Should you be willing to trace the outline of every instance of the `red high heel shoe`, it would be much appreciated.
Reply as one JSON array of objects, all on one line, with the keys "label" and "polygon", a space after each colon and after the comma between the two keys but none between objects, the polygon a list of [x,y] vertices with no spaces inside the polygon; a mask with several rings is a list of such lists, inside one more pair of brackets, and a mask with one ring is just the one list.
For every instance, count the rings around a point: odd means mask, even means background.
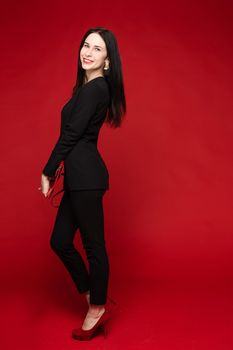
[{"label": "red high heel shoe", "polygon": [[107,334],[106,323],[108,319],[109,321],[110,316],[109,311],[105,309],[104,313],[101,316],[97,322],[92,328],[88,330],[84,330],[80,327],[73,330],[72,333],[72,337],[76,340],[90,340],[96,333],[97,329],[102,329],[104,332],[104,338],[106,338]]}]

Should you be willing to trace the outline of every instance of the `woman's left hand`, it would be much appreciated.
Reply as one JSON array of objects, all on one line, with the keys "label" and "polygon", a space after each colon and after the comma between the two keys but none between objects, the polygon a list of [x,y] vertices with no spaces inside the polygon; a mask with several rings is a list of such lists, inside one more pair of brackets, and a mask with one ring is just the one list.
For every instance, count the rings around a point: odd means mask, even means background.
[{"label": "woman's left hand", "polygon": [[47,194],[49,190],[50,186],[50,177],[47,176],[42,173],[41,178],[41,187],[38,188],[38,190],[41,190],[42,194],[44,194],[45,197],[47,197]]}]

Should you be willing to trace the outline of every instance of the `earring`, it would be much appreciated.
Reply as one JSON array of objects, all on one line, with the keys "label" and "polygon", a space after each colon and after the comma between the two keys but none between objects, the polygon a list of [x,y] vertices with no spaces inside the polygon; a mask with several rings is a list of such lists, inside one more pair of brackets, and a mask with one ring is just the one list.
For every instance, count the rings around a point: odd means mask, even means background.
[{"label": "earring", "polygon": [[105,66],[104,65],[104,70],[108,70],[109,69],[109,65]]}]

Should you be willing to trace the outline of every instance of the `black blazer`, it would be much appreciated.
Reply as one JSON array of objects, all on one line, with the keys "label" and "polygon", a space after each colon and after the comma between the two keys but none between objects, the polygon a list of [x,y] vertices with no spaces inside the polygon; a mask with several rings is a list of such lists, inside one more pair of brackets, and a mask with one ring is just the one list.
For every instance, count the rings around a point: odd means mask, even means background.
[{"label": "black blazer", "polygon": [[62,160],[64,160],[64,189],[70,190],[93,189],[109,189],[109,175],[108,170],[97,148],[98,137],[100,129],[105,119],[110,100],[110,94],[108,84],[105,77],[100,76],[91,80],[80,87],[72,97],[64,106],[61,111],[60,135],[45,166],[42,171],[47,176],[54,176],[57,168]]}]

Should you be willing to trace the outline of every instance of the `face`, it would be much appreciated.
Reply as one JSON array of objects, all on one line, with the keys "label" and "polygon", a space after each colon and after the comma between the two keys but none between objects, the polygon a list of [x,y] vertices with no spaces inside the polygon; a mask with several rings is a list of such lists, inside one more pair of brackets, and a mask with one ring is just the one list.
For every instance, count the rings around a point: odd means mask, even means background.
[{"label": "face", "polygon": [[[90,33],[85,40],[80,52],[80,58],[82,66],[82,68],[86,70],[89,74],[93,74],[91,73],[95,72],[95,74],[103,74],[104,70],[104,66],[109,64],[109,60],[107,58],[107,51],[105,43],[101,36],[97,33]],[[85,62],[85,58],[87,59]]]}]

